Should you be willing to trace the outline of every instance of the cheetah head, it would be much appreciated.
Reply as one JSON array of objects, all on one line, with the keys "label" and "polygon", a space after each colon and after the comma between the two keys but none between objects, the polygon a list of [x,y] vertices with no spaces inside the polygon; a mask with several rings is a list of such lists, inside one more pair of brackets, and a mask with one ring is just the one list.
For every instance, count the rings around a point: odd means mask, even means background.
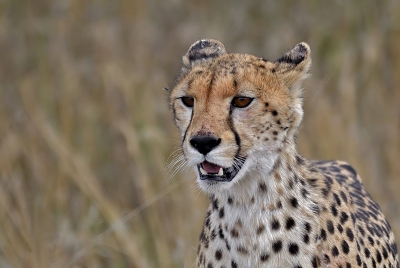
[{"label": "cheetah head", "polygon": [[183,155],[188,165],[194,167],[198,175],[199,186],[207,193],[212,194],[222,189],[229,189],[233,185],[243,183],[258,174],[268,174],[273,168],[276,161],[285,148],[292,146],[303,115],[301,93],[301,81],[306,77],[311,61],[309,46],[305,43],[300,43],[275,61],[269,61],[252,55],[227,53],[223,44],[215,40],[200,40],[192,45],[184,57],[181,74],[169,97],[175,122],[181,134]]}]

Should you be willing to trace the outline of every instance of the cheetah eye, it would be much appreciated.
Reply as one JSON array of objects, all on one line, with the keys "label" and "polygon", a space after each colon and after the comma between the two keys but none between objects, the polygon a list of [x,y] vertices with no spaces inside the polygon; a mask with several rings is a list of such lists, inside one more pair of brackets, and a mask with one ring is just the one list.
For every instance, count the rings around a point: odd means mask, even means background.
[{"label": "cheetah eye", "polygon": [[253,98],[248,97],[244,97],[238,96],[240,97],[234,97],[232,101],[232,105],[239,108],[244,108],[248,106],[253,100]]},{"label": "cheetah eye", "polygon": [[181,100],[182,102],[185,106],[190,108],[194,106],[194,99],[193,97],[185,96],[187,97],[182,97]]}]

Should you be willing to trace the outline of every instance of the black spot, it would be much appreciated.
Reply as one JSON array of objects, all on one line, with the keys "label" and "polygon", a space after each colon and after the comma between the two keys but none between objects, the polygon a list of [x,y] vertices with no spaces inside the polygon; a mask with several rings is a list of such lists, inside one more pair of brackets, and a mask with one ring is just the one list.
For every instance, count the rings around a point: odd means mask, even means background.
[{"label": "black spot", "polygon": [[214,240],[216,238],[217,234],[214,228],[211,233],[211,240]]},{"label": "black spot", "polygon": [[291,201],[291,205],[295,208],[297,208],[298,204],[298,202],[296,198],[294,196],[292,199],[291,197],[290,203]]},{"label": "black spot", "polygon": [[224,239],[227,250],[230,251],[231,248],[227,240],[228,239]]},{"label": "black spot", "polygon": [[208,263],[207,268],[213,268],[213,267],[212,263]]},{"label": "black spot", "polygon": [[387,259],[388,257],[388,253],[386,248],[384,248],[386,247],[382,245],[382,253],[384,258]]},{"label": "black spot", "polygon": [[237,238],[239,234],[237,230],[234,228],[230,231],[231,236],[235,238]]},{"label": "black spot", "polygon": [[265,183],[266,182],[260,182],[259,187],[261,191],[266,192],[267,192],[267,187]]},{"label": "black spot", "polygon": [[295,222],[293,218],[291,217],[289,217],[286,222],[286,229],[288,230],[292,229],[295,225]]},{"label": "black spot", "polygon": [[328,220],[327,223],[327,228],[329,232],[329,233],[334,234],[334,226],[331,220]]},{"label": "black spot", "polygon": [[272,113],[273,116],[277,116],[278,114],[279,113],[275,110],[273,110]]},{"label": "black spot", "polygon": [[351,242],[353,241],[354,237],[354,235],[351,229],[349,228],[347,228],[346,231],[347,236]]},{"label": "black spot", "polygon": [[342,191],[341,190],[340,194],[342,198],[342,199],[346,204],[347,202],[347,198],[346,194]]},{"label": "black spot", "polygon": [[351,173],[355,178],[357,174],[354,168],[349,165],[341,165],[341,167],[345,169]]},{"label": "black spot", "polygon": [[242,246],[238,246],[240,247],[237,247],[237,251],[243,254],[248,254],[248,250]]},{"label": "black spot", "polygon": [[370,252],[368,248],[365,248],[364,251],[366,257],[369,258],[370,256]]},{"label": "black spot", "polygon": [[208,248],[209,246],[209,240],[208,236],[205,235],[204,230],[203,230],[200,235],[200,240],[204,245],[205,248]]},{"label": "black spot", "polygon": [[219,226],[219,230],[218,234],[219,232],[219,237],[222,239],[224,239],[224,236],[223,231],[221,226]]},{"label": "black spot", "polygon": [[357,261],[357,265],[360,266],[361,266],[362,262],[359,254],[358,253],[356,259]]},{"label": "black spot", "polygon": [[218,250],[215,252],[215,256],[216,260],[220,260],[222,257],[222,250]]},{"label": "black spot", "polygon": [[336,204],[332,204],[331,207],[331,211],[333,215],[333,216],[337,216],[338,214],[337,207],[336,209]]},{"label": "black spot", "polygon": [[278,135],[278,132],[276,131],[271,132],[274,134],[272,135]]},{"label": "black spot", "polygon": [[330,257],[326,254],[324,254],[323,261],[325,264],[329,264],[330,262]]},{"label": "black spot", "polygon": [[347,221],[349,217],[346,212],[342,212],[341,215],[340,220],[341,224],[343,224]]},{"label": "black spot", "polygon": [[[340,173],[341,170],[337,167],[335,166],[329,166],[329,171],[331,171],[333,173]],[[346,177],[343,178],[346,179]]]},{"label": "black spot", "polygon": [[312,261],[311,261],[314,268],[320,267],[320,260],[318,256],[314,256],[312,259]]},{"label": "black spot", "polygon": [[310,209],[312,210],[314,214],[319,214],[320,213],[320,209],[318,205],[317,204],[313,204],[315,205],[312,205]]},{"label": "black spot", "polygon": [[348,243],[344,240],[342,242],[342,249],[345,254],[348,254],[349,252],[349,247]]},{"label": "black spot", "polygon": [[278,240],[279,241],[274,242],[272,246],[273,250],[275,253],[279,252],[282,248],[282,241]]},{"label": "black spot", "polygon": [[325,229],[321,229],[321,231],[320,235],[321,239],[323,239],[325,241],[327,237],[327,235]]},{"label": "black spot", "polygon": [[346,263],[346,268],[351,268],[351,264],[347,262]]},{"label": "black spot", "polygon": [[317,185],[317,181],[319,181],[315,178],[309,178],[308,180],[307,178],[308,183],[313,187],[316,187]]},{"label": "black spot", "polygon": [[238,268],[238,264],[234,261],[232,259],[231,264],[231,268]]},{"label": "black spot", "polygon": [[333,256],[335,257],[339,255],[339,252],[336,246],[333,246],[332,250],[331,251]]},{"label": "black spot", "polygon": [[329,192],[330,192],[329,189],[325,188],[324,187],[321,191],[322,193],[325,197],[328,196]]},{"label": "black spot", "polygon": [[213,198],[213,204],[212,202],[213,206],[213,209],[216,210],[219,208],[218,205],[218,199]]},{"label": "black spot", "polygon": [[265,229],[265,227],[262,223],[257,229],[257,235],[261,234]]},{"label": "black spot", "polygon": [[263,254],[262,254],[260,258],[262,262],[264,262],[268,260],[269,259],[269,255],[265,253]]},{"label": "black spot", "polygon": [[341,224],[339,223],[338,222],[337,227],[338,230],[341,234],[343,232],[343,228]]},{"label": "black spot", "polygon": [[306,198],[307,198],[307,197],[309,193],[307,190],[308,189],[302,188],[301,192],[303,197]]},{"label": "black spot", "polygon": [[341,204],[341,201],[339,197],[335,192],[333,195],[338,206],[342,205]]},{"label": "black spot", "polygon": [[271,228],[274,230],[278,230],[280,228],[280,224],[278,220],[274,219],[273,220],[271,223]]},{"label": "black spot", "polygon": [[290,253],[290,254],[295,255],[297,255],[299,251],[299,248],[297,244],[295,243],[291,243],[288,245],[288,249]]},{"label": "black spot", "polygon": [[298,165],[299,163],[299,165],[304,163],[304,160],[301,156],[297,155],[296,156],[296,161]]},{"label": "black spot", "polygon": [[381,253],[377,250],[376,251],[376,258],[378,263],[381,263],[382,259],[382,257]]},{"label": "black spot", "polygon": [[267,103],[266,101],[265,106],[268,107],[269,105],[268,101]]},{"label": "black spot", "polygon": [[211,223],[210,218],[206,218],[205,223],[205,227],[210,228]]},{"label": "black spot", "polygon": [[304,227],[305,225],[305,230],[309,233],[311,230],[312,229],[310,223],[306,222],[308,223],[305,223]]},{"label": "black spot", "polygon": [[219,217],[222,218],[224,217],[224,207],[222,207],[219,211]]},{"label": "black spot", "polygon": [[373,245],[374,247],[374,241],[372,237],[370,236],[368,236],[368,240],[372,247]]},{"label": "black spot", "polygon": [[307,234],[306,233],[303,237],[303,241],[306,245],[307,244],[309,243],[309,235]]},{"label": "black spot", "polygon": [[233,202],[233,198],[232,197],[228,197],[228,204],[232,204]]}]

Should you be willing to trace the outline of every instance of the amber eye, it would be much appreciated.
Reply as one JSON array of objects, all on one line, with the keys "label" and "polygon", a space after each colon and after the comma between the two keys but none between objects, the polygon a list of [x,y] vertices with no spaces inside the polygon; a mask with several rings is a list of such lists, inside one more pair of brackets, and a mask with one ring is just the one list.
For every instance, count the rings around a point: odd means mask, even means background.
[{"label": "amber eye", "polygon": [[181,100],[184,105],[188,107],[193,107],[194,105],[194,98],[192,97],[188,97],[189,96],[185,97],[182,97]]},{"label": "amber eye", "polygon": [[246,107],[252,102],[253,98],[246,97],[242,97],[238,96],[240,97],[234,97],[232,101],[232,105],[239,108],[244,108]]}]

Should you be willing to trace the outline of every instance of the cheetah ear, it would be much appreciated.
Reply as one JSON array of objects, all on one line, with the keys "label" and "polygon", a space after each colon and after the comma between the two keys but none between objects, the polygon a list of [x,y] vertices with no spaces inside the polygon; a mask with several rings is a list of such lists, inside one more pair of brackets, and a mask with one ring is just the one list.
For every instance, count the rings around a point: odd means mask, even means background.
[{"label": "cheetah ear", "polygon": [[311,50],[308,44],[303,42],[298,44],[292,49],[288,51],[281,57],[275,61],[275,67],[274,69],[277,74],[281,74],[283,78],[286,85],[290,88],[294,87],[299,86],[300,82],[305,79],[308,75],[308,71],[310,67],[311,63]]},{"label": "cheetah ear", "polygon": [[209,39],[204,39],[196,42],[191,46],[185,56],[183,56],[183,64],[182,73],[186,73],[192,69],[196,65],[202,62],[206,62],[227,53],[225,48],[223,44],[217,40]]}]

